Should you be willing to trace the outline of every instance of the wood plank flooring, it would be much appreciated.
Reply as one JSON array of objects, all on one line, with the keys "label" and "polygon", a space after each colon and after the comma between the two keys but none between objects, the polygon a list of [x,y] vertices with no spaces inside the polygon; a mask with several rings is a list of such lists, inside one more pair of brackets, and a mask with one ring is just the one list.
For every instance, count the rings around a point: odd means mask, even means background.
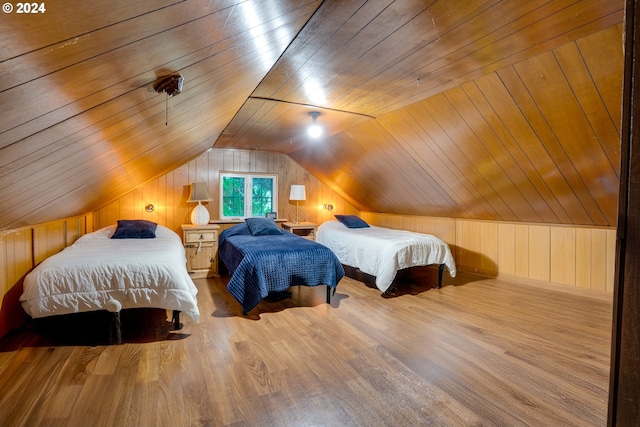
[{"label": "wood plank flooring", "polygon": [[35,322],[0,340],[0,426],[471,426],[606,426],[612,303],[609,297],[581,295],[462,274],[455,280],[445,277],[443,289],[435,289],[435,270],[419,276],[402,279],[395,297],[382,298],[379,291],[347,277],[341,281],[330,306],[324,303],[325,288],[294,288],[291,300],[261,304],[243,318],[240,307],[225,289],[226,278],[196,280],[201,318],[198,324],[184,316],[181,331],[170,331],[169,319],[163,310],[136,310],[123,313],[123,345],[108,345],[109,317],[94,313]]}]

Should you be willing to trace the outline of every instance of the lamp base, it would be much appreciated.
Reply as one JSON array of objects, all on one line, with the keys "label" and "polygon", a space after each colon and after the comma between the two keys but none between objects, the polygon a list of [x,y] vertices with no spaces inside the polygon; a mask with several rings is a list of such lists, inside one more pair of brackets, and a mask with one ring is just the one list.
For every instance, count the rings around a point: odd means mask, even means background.
[{"label": "lamp base", "polygon": [[296,209],[295,205],[287,211],[287,217],[290,222],[297,224],[307,221],[307,218],[305,209],[301,207],[297,209]]},{"label": "lamp base", "polygon": [[210,214],[206,207],[199,203],[193,210],[191,214],[191,220],[192,224],[197,225],[208,225],[210,218]]}]

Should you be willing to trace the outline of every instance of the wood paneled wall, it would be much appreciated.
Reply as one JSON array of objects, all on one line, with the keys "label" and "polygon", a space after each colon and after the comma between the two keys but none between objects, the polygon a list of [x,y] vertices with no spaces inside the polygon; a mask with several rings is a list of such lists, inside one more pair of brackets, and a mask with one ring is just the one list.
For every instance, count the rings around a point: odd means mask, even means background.
[{"label": "wood paneled wall", "polygon": [[[219,175],[220,171],[274,173],[278,175],[278,218],[291,218],[294,213],[295,203],[288,200],[291,184],[305,184],[307,201],[300,202],[301,220],[320,223],[333,218],[333,214],[350,213],[359,213],[354,207],[284,154],[251,150],[219,149],[213,148],[184,165],[132,191],[120,198],[109,203],[93,213],[95,230],[114,223],[119,219],[147,219],[167,227],[181,234],[181,224],[190,224],[190,213],[194,206],[186,203],[189,195],[189,183],[199,181],[206,182],[213,201],[206,204],[212,219],[219,219]],[[143,208],[150,203],[155,206],[154,212],[149,213]],[[323,208],[325,204],[332,204],[334,209],[330,212]]]},{"label": "wood paneled wall", "polygon": [[[114,223],[117,219],[134,218],[154,220],[180,233],[180,225],[189,221],[190,206],[186,206],[189,180],[202,176],[209,162],[230,161],[234,171],[275,172],[280,173],[281,210],[292,207],[288,201],[288,186],[294,183],[304,183],[307,187],[306,219],[319,224],[330,219],[337,213],[359,214],[354,208],[284,155],[250,151],[213,149],[183,167],[161,177],[109,204],[95,213],[27,227],[3,231],[0,235],[0,295],[3,299],[0,315],[0,337],[21,324],[26,318],[18,303],[24,277],[35,265],[71,244],[80,236],[95,229]],[[593,228],[556,225],[543,225],[361,212],[362,218],[374,225],[409,230],[436,235],[448,243],[454,253],[458,270],[494,277],[505,276],[611,293],[613,289],[613,280],[615,245],[615,230],[611,228]],[[158,207],[152,215],[143,210],[146,203],[153,203]],[[212,189],[212,194],[216,199],[217,187],[213,181],[207,181]],[[330,212],[323,209],[325,203],[334,204],[334,210]],[[217,206],[214,201],[210,210]],[[214,176],[217,171],[209,170]]]},{"label": "wood paneled wall", "polygon": [[22,291],[22,282],[27,273],[40,262],[70,245],[81,236],[90,231],[91,215],[84,215],[26,227],[24,227],[0,232],[0,299],[2,299],[2,307],[0,311],[0,337],[10,330],[21,325],[26,318],[26,314],[22,311],[18,300]]},{"label": "wood paneled wall", "polygon": [[458,271],[480,274],[486,276],[531,279],[537,282],[564,285],[578,289],[587,289],[601,292],[612,293],[615,262],[615,229],[558,225],[546,225],[519,223],[397,215],[362,212],[362,218],[374,225],[434,234],[449,244],[454,254]]}]

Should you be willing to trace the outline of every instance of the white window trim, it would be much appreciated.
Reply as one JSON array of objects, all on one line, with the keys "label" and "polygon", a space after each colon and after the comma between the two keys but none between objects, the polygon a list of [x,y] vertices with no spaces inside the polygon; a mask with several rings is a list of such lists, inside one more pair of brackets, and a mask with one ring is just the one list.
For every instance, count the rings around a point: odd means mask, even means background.
[{"label": "white window trim", "polygon": [[[273,195],[272,200],[274,209],[277,213],[278,201],[278,178],[277,174],[265,173],[251,173],[229,172],[220,172],[219,177],[219,207],[220,219],[232,220],[235,219],[243,219],[248,217],[252,217],[251,212],[252,190],[252,180],[255,178],[268,178],[273,179]],[[224,204],[223,181],[225,177],[236,177],[245,179],[245,197],[244,216],[240,217],[236,216],[224,216]]]}]

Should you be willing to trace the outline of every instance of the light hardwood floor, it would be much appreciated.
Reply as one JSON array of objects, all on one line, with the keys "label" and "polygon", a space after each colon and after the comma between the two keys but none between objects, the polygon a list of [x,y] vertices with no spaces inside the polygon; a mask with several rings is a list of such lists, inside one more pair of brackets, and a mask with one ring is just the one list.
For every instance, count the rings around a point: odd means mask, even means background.
[{"label": "light hardwood floor", "polygon": [[163,310],[140,310],[123,314],[124,345],[106,345],[109,318],[98,315],[84,315],[29,324],[26,328],[0,340],[0,426],[521,426],[606,426],[612,298],[584,296],[497,280],[462,275],[454,280],[446,277],[443,289],[430,289],[434,271],[414,277],[416,283],[401,283],[397,296],[383,299],[378,291],[348,277],[342,280],[330,306],[324,303],[325,288],[294,288],[292,298],[278,303],[263,302],[246,316],[224,287],[226,279],[197,279],[201,317],[199,324],[185,317],[182,331],[171,332]]}]

